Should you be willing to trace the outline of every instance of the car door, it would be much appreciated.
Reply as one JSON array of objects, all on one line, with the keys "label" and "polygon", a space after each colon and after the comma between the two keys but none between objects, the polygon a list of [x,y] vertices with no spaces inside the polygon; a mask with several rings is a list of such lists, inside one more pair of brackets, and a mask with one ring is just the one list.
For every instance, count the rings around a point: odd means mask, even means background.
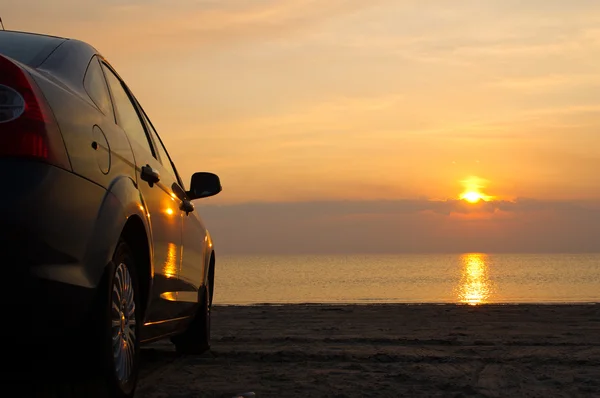
[{"label": "car door", "polygon": [[[185,285],[192,291],[198,291],[200,287],[204,285],[208,272],[207,268],[209,265],[208,261],[210,253],[206,252],[212,249],[208,247],[208,235],[205,227],[199,215],[199,209],[197,205],[194,213],[190,213],[188,217],[184,217],[183,222],[183,235],[182,239],[183,249],[182,264],[180,278]],[[209,291],[209,306],[212,302],[212,291]],[[207,287],[212,289],[212,286]]]},{"label": "car door", "polygon": [[[167,334],[176,328],[176,321],[179,316],[179,310],[172,300],[179,288],[179,273],[182,244],[182,215],[172,188],[175,180],[159,161],[157,153],[142,117],[141,109],[137,106],[137,102],[127,87],[115,72],[103,61],[102,66],[109,86],[115,109],[117,123],[127,134],[135,158],[137,185],[146,207],[151,227],[153,246],[153,254],[154,276],[149,299],[150,303],[145,318],[146,326],[155,326],[152,335]],[[143,338],[150,338],[153,336],[143,336]]]},{"label": "car door", "polygon": [[[181,266],[179,272],[179,282],[177,294],[174,298],[177,302],[181,312],[181,316],[188,315],[192,315],[195,311],[198,300],[198,289],[203,280],[204,270],[205,231],[204,227],[198,220],[195,210],[190,211],[180,207],[182,214],[183,230],[181,256]],[[144,120],[148,126],[148,130],[158,152],[159,158],[169,174],[177,181],[177,186],[173,186],[173,190],[181,201],[185,200],[185,187],[162,141],[145,113],[142,113]],[[188,205],[193,207],[190,201]]]}]

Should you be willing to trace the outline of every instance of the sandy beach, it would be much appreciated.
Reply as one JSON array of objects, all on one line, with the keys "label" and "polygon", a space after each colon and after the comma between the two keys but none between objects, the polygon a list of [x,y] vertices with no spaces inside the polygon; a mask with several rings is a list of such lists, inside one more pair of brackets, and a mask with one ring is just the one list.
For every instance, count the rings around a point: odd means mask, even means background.
[{"label": "sandy beach", "polygon": [[176,356],[170,343],[160,342],[144,348],[141,378],[136,396],[141,398],[230,397],[237,393],[252,391],[260,397],[600,397],[600,305],[492,305],[472,306],[450,305],[285,305],[281,306],[217,306],[213,309],[212,350],[201,356]]}]

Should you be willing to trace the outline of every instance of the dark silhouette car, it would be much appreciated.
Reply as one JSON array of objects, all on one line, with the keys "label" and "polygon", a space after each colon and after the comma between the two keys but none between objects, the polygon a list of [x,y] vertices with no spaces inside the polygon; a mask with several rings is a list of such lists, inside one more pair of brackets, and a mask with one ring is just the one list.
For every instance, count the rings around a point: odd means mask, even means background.
[{"label": "dark silhouette car", "polygon": [[[136,385],[140,359],[140,344],[169,337],[180,353],[201,353],[209,348],[210,316],[214,287],[215,254],[211,238],[191,201],[211,196],[221,192],[220,178],[211,173],[195,173],[187,190],[149,118],[132,93],[110,64],[91,46],[81,41],[24,32],[0,31],[0,174],[3,180],[0,202],[0,249],[3,254],[2,267],[3,293],[15,301],[4,307],[2,333],[18,351],[10,364],[15,367],[24,356],[28,373],[37,363],[52,364],[42,372],[56,368],[56,376],[79,385],[77,393],[65,388],[58,396],[79,396],[132,397]],[[32,380],[38,378],[37,374],[29,373]],[[156,80],[169,80],[167,75]]]}]

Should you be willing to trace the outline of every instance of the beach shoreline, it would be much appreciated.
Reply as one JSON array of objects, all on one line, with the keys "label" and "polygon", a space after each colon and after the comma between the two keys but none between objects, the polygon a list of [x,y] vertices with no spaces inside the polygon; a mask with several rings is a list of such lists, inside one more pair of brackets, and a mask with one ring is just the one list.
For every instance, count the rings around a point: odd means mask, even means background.
[{"label": "beach shoreline", "polygon": [[162,342],[146,347],[137,397],[230,397],[239,392],[252,391],[259,397],[390,397],[407,396],[472,397],[537,396],[541,397],[600,396],[600,304],[487,304],[483,305],[447,304],[382,304],[307,304],[217,305],[212,310],[212,350],[201,356],[176,356],[170,343]]},{"label": "beach shoreline", "polygon": [[461,307],[463,306],[472,307],[519,306],[555,306],[559,307],[564,306],[575,306],[600,305],[600,301],[586,301],[576,302],[566,301],[544,302],[502,302],[480,303],[475,304],[458,302],[391,302],[364,302],[294,302],[284,303],[264,303],[260,302],[243,304],[244,303],[218,304],[213,306],[217,308],[226,307],[289,307],[299,306],[301,307],[310,306],[321,307],[325,306],[334,307],[339,306],[339,307],[386,306],[456,306]]}]

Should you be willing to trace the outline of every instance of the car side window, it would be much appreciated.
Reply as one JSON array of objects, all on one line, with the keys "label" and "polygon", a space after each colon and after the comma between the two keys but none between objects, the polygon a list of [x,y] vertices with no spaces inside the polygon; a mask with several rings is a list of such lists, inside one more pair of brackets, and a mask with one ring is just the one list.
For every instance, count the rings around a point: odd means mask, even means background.
[{"label": "car side window", "polygon": [[142,115],[147,125],[151,136],[159,155],[161,162],[167,171],[171,174],[173,178],[181,184],[178,178],[178,175],[165,148],[157,134],[153,126],[147,117],[147,115],[142,110]]},{"label": "car side window", "polygon": [[113,117],[113,109],[106,81],[99,62],[96,56],[94,56],[89,65],[84,78],[84,85],[85,89],[92,100],[97,106],[103,114],[109,117]]},{"label": "car side window", "polygon": [[130,139],[135,141],[150,152],[156,158],[155,154],[137,111],[125,89],[120,79],[104,64],[102,66],[104,70],[109,87],[111,92],[116,114],[117,124],[121,126],[125,131]]}]

